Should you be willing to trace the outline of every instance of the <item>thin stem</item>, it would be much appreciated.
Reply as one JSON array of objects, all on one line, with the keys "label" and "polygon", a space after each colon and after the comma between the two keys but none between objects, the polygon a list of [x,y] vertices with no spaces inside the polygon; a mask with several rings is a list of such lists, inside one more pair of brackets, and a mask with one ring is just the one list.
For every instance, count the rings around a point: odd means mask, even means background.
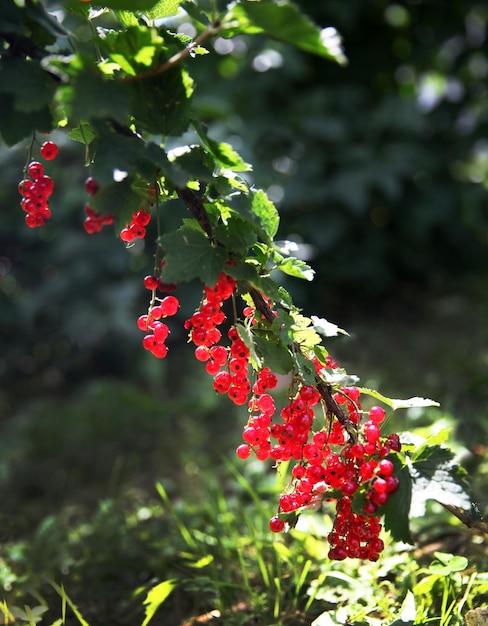
[{"label": "thin stem", "polygon": [[126,82],[132,82],[154,77],[166,71],[167,71],[180,62],[194,51],[194,49],[200,45],[218,31],[218,23],[216,23],[203,32],[198,37],[182,50],[175,54],[163,64],[157,67],[133,76],[127,76],[122,79]]}]

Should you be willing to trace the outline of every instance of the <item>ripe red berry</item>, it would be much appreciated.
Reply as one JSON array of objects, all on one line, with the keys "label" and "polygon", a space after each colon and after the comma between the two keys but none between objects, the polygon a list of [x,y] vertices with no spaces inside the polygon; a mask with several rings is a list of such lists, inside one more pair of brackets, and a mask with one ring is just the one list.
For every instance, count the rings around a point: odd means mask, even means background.
[{"label": "ripe red berry", "polygon": [[271,519],[269,523],[269,527],[272,532],[278,533],[283,531],[285,527],[285,522],[278,517],[276,516],[272,518]]},{"label": "ripe red berry", "polygon": [[179,303],[178,299],[174,296],[166,296],[162,301],[160,305],[163,317],[171,316],[175,315],[179,308]]},{"label": "ripe red berry", "polygon": [[55,159],[58,153],[58,148],[57,144],[51,141],[47,141],[42,144],[40,152],[42,157],[46,160],[51,160]]},{"label": "ripe red berry", "polygon": [[156,278],[152,276],[148,275],[144,279],[143,283],[145,288],[149,290],[153,290],[157,288],[158,282]]},{"label": "ripe red berry", "polygon": [[35,181],[42,177],[44,174],[44,168],[42,164],[36,161],[32,161],[28,166],[28,173],[31,178]]},{"label": "ripe red berry", "polygon": [[85,181],[85,188],[88,194],[93,195],[99,190],[99,185],[97,181],[92,177],[88,177]]},{"label": "ripe red berry", "polygon": [[242,444],[237,447],[236,452],[237,456],[241,459],[248,459],[251,453],[251,449],[249,445],[245,444]]}]

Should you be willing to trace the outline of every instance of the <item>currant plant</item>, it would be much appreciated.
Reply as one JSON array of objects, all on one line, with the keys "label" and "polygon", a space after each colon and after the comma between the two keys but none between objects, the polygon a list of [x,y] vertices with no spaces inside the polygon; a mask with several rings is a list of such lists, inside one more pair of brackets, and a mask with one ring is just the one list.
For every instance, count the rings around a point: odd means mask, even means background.
[{"label": "currant plant", "polygon": [[[340,64],[345,62],[339,36],[331,26],[321,29],[288,0],[244,0],[230,3],[202,0],[106,0],[102,3],[69,0],[50,13],[39,0],[4,0],[0,14],[2,53],[0,68],[0,133],[9,146],[29,138],[27,164],[19,189],[28,227],[44,226],[51,213],[47,202],[55,186],[33,154],[39,146],[39,158],[47,162],[58,155],[57,143],[42,136],[55,130],[85,147],[87,176],[85,184],[84,229],[90,235],[113,223],[123,246],[144,239],[154,254],[154,270],[141,281],[149,293],[147,310],[137,320],[144,348],[160,359],[168,357],[167,341],[179,307],[178,286],[185,281],[196,285],[195,311],[184,324],[196,357],[211,378],[214,389],[235,404],[247,408],[247,417],[236,453],[239,459],[255,458],[280,470],[289,469],[289,481],[269,525],[272,532],[282,532],[295,525],[298,514],[308,509],[331,508],[335,520],[328,536],[331,559],[357,558],[377,561],[384,545],[380,535],[384,527],[398,540],[412,542],[408,523],[413,491],[421,493],[420,502],[433,497],[453,510],[469,511],[471,505],[459,468],[441,436],[425,443],[388,431],[388,418],[395,409],[436,405],[428,399],[392,400],[361,386],[330,356],[322,340],[345,332],[323,318],[305,316],[276,277],[281,273],[311,282],[315,273],[304,261],[290,255],[290,242],[278,242],[279,212],[264,191],[253,187],[251,168],[229,144],[214,140],[191,106],[200,56],[211,53],[204,45],[214,37],[226,38],[261,33]],[[160,216],[175,199],[188,209],[188,216],[173,232],[162,232]],[[287,400],[280,406],[276,388],[287,386]],[[157,236],[148,236],[150,220],[155,220]],[[82,27],[91,34],[88,41],[77,36]]]}]

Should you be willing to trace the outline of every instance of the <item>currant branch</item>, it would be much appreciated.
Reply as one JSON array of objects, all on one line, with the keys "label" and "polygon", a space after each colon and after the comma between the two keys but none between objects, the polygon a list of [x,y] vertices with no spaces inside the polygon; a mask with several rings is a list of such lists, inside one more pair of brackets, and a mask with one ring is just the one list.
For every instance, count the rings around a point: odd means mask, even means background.
[{"label": "currant branch", "polygon": [[197,47],[203,44],[206,40],[215,35],[218,31],[221,23],[217,21],[203,32],[193,41],[180,51],[171,57],[166,62],[155,68],[138,74],[125,76],[122,80],[125,82],[133,82],[143,80],[154,77],[169,70],[182,61],[188,56],[192,54]]}]

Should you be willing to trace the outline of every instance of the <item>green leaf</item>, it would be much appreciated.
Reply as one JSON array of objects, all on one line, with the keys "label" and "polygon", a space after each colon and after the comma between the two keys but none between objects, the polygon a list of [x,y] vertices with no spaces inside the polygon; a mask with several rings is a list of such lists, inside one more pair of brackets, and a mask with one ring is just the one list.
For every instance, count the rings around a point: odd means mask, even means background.
[{"label": "green leaf", "polygon": [[165,281],[178,283],[198,278],[207,285],[214,285],[224,267],[227,255],[223,248],[213,245],[195,222],[188,220],[184,225],[174,232],[161,237],[160,242],[166,252],[164,273]]},{"label": "green leaf", "polygon": [[256,1],[252,0],[244,0],[238,4],[234,5],[224,21],[222,35],[227,36],[233,36],[239,33],[265,33],[271,37],[290,44],[307,52],[331,59],[341,63],[346,61],[337,39],[334,47],[326,40],[331,31],[323,31],[314,24],[309,17],[303,14],[298,6],[284,0],[278,3],[267,0]]},{"label": "green leaf", "polygon": [[156,29],[143,26],[138,24],[121,31],[109,30],[105,30],[103,37],[100,38],[100,44],[111,60],[118,64],[126,73],[133,76],[140,71],[146,71],[151,65],[155,57],[164,47],[164,40],[158,33]]},{"label": "green leaf", "polygon": [[385,529],[391,533],[392,538],[396,541],[400,541],[411,544],[414,544],[411,534],[409,524],[409,517],[411,508],[412,496],[412,479],[408,468],[403,459],[403,457],[396,453],[391,453],[387,458],[393,462],[394,468],[394,474],[400,481],[399,488],[395,493],[391,494],[386,505],[380,509],[384,514]]},{"label": "green leaf", "polygon": [[10,59],[3,59],[0,66],[0,93],[5,93],[12,94],[14,98],[14,108],[21,113],[29,113],[43,109],[47,105],[51,104],[56,90],[57,84],[51,75],[43,69],[39,63],[35,61],[16,58]]},{"label": "green leaf", "polygon": [[93,127],[87,122],[81,121],[79,125],[67,133],[67,137],[74,141],[80,142],[86,145],[89,145],[97,135]]},{"label": "green leaf", "polygon": [[129,110],[130,98],[129,87],[125,84],[114,80],[106,79],[97,71],[83,70],[74,79],[70,105],[71,109],[71,115],[78,120],[88,120],[92,118],[103,118],[114,119],[122,123],[126,122]]},{"label": "green leaf", "polygon": [[251,211],[258,219],[261,227],[270,240],[273,239],[277,232],[279,224],[279,215],[273,203],[268,198],[263,190],[251,191]]},{"label": "green leaf", "polygon": [[158,2],[158,0],[104,0],[100,3],[95,3],[98,5],[102,5],[108,8],[118,10],[125,10],[133,12],[145,12],[153,8]]},{"label": "green leaf", "polygon": [[262,336],[258,336],[254,335],[254,340],[258,354],[260,355],[265,366],[269,367],[273,371],[278,374],[286,375],[293,369],[293,360],[289,351],[282,343],[278,343],[274,337]]},{"label": "green leaf", "polygon": [[310,385],[315,385],[317,377],[316,373],[316,369],[313,363],[308,359],[300,352],[295,354],[295,360],[294,364],[304,383]]},{"label": "green leaf", "polygon": [[468,559],[464,556],[435,551],[434,556],[438,559],[430,564],[429,569],[432,573],[444,576],[448,576],[454,573],[462,571],[467,568],[469,563]]},{"label": "green leaf", "polygon": [[388,398],[377,391],[372,389],[362,387],[360,389],[361,393],[368,395],[390,406],[393,410],[409,408],[418,408],[434,406],[440,406],[438,402],[428,399],[420,397],[413,397],[405,400]]},{"label": "green leaf", "polygon": [[247,347],[250,353],[250,356],[253,362],[256,369],[261,369],[262,365],[261,360],[256,351],[254,339],[254,336],[249,327],[242,324],[236,324],[236,328],[240,337]]},{"label": "green leaf", "polygon": [[466,489],[464,478],[464,472],[454,459],[454,453],[446,447],[439,445],[429,445],[425,444],[411,456],[409,469],[413,482],[413,496],[410,514],[415,517],[422,516],[425,512],[425,504],[428,499],[435,500],[442,504],[451,505],[467,511],[471,508],[471,499]]},{"label": "green leaf", "polygon": [[144,13],[151,19],[158,19],[172,16],[178,13],[181,2],[181,0],[159,0],[159,2],[149,10]]},{"label": "green leaf", "polygon": [[224,224],[219,224],[214,228],[213,233],[217,241],[224,246],[230,251],[237,255],[245,255],[256,240],[256,234],[251,224],[246,220],[237,214],[235,214]]},{"label": "green leaf", "polygon": [[150,589],[144,602],[145,607],[145,618],[141,626],[146,626],[151,621],[160,605],[165,602],[165,601],[176,587],[178,584],[178,580],[171,579],[161,583]]},{"label": "green leaf", "polygon": [[347,332],[333,323],[329,322],[323,318],[311,315],[311,319],[314,329],[320,334],[325,337],[333,337],[342,334],[349,336]]},{"label": "green leaf", "polygon": [[203,125],[197,120],[192,120],[192,125],[195,129],[203,145],[221,167],[230,169],[236,172],[250,171],[252,167],[244,161],[240,156],[228,143],[218,142],[210,138],[203,129]]},{"label": "green leaf", "polygon": [[277,260],[277,255],[274,256],[277,268],[288,275],[298,278],[304,279],[308,281],[312,281],[314,277],[315,272],[308,264],[301,260],[293,257],[287,257],[285,258],[281,257],[281,260]]},{"label": "green leaf", "polygon": [[[196,145],[190,146],[183,146],[172,151],[169,156],[172,163],[176,164],[178,168],[185,172],[188,180],[208,181],[212,180],[213,163],[210,163],[211,159],[201,146]],[[178,155],[176,157],[172,156],[174,152]]]},{"label": "green leaf", "polygon": [[171,135],[176,136],[185,132],[189,126],[191,94],[193,90],[192,81],[181,65],[149,78],[135,81],[129,83],[133,105],[132,110],[135,116],[136,124],[149,132],[166,136]]}]

